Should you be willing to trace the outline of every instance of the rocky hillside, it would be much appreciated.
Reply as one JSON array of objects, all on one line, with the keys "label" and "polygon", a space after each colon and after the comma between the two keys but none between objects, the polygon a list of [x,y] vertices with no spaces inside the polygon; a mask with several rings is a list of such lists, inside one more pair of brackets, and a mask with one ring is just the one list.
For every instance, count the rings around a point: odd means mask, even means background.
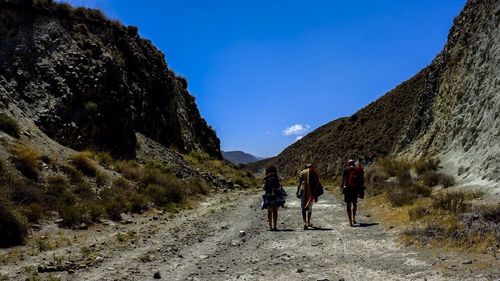
[{"label": "rocky hillside", "polygon": [[354,157],[362,157],[370,161],[382,156],[393,154],[402,154],[410,157],[435,156],[442,158],[444,164],[450,173],[469,179],[479,178],[496,181],[500,180],[500,100],[500,0],[469,0],[460,15],[455,19],[448,36],[448,42],[430,65],[377,100],[349,117],[333,121],[317,129],[289,147],[276,157],[250,166],[255,169],[269,164],[277,165],[286,176],[291,176],[306,162],[316,163],[324,177],[332,177],[339,174],[346,159]]},{"label": "rocky hillside", "polygon": [[82,8],[74,9],[66,4],[55,4],[51,1],[25,1],[3,0],[0,5],[0,109],[17,118],[23,117],[34,121],[39,128],[51,138],[62,144],[78,150],[87,149],[111,151],[113,155],[123,157],[134,157],[137,143],[136,133],[140,133],[153,140],[181,152],[204,151],[213,157],[221,159],[219,140],[213,130],[200,115],[194,99],[188,92],[186,79],[177,76],[167,66],[164,55],[148,40],[139,37],[137,28],[130,26],[126,27],[105,18],[99,11]]}]

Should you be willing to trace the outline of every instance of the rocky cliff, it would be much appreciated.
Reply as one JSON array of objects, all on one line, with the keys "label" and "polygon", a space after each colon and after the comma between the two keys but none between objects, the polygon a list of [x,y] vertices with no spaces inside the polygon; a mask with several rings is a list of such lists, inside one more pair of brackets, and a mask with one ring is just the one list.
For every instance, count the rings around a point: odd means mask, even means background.
[{"label": "rocky cliff", "polygon": [[203,151],[221,160],[220,144],[216,134],[200,115],[193,97],[188,93],[186,80],[175,75],[167,66],[164,55],[149,41],[138,36],[137,28],[131,26],[127,27],[105,18],[99,11],[82,8],[75,9],[66,4],[58,4],[51,1],[21,1],[5,0],[0,2],[0,108],[15,116],[32,119],[45,134],[62,144],[78,150],[87,149],[111,151],[115,155],[123,157],[134,157],[136,149],[136,133],[140,133],[166,146],[182,152]]},{"label": "rocky cliff", "polygon": [[460,15],[456,18],[448,36],[448,42],[430,65],[374,102],[357,112],[351,117],[338,119],[320,127],[286,149],[275,158],[252,165],[250,168],[257,168],[270,164],[277,165],[286,176],[291,176],[306,162],[316,163],[324,177],[332,177],[339,174],[347,158],[360,157],[372,161],[381,156],[399,154],[414,158],[425,155],[440,157],[450,173],[471,179],[500,180],[500,61],[500,0],[469,0]]}]

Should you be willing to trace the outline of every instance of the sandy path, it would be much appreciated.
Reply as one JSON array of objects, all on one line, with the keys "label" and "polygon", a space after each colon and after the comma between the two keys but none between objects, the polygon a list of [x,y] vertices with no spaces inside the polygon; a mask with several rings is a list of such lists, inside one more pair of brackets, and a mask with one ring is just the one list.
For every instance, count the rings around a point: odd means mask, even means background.
[{"label": "sandy path", "polygon": [[[279,209],[280,232],[267,231],[264,211],[260,210],[260,193],[239,191],[228,194],[218,194],[196,209],[183,212],[175,218],[167,221],[147,219],[125,226],[136,231],[139,238],[125,247],[104,251],[104,261],[71,274],[65,272],[59,273],[62,280],[153,280],[153,273],[159,272],[163,280],[372,280],[495,280],[497,275],[483,277],[461,264],[462,259],[442,258],[420,251],[415,251],[396,243],[394,232],[366,218],[362,206],[357,219],[365,226],[352,228],[348,226],[344,207],[330,192],[326,192],[314,207],[313,224],[319,228],[312,230],[303,230],[298,199],[294,198],[294,187],[287,187],[289,197],[285,208]],[[240,231],[246,234],[240,238]]]}]

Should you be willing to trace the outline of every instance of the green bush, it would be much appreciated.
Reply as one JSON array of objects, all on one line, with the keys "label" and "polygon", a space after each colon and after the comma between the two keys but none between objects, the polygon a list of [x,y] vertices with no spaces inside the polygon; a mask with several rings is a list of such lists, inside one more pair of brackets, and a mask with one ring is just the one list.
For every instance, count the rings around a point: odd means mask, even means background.
[{"label": "green bush", "polygon": [[14,119],[7,115],[3,113],[0,113],[0,130],[12,136],[12,137],[19,138],[20,136],[20,128],[18,124]]}]

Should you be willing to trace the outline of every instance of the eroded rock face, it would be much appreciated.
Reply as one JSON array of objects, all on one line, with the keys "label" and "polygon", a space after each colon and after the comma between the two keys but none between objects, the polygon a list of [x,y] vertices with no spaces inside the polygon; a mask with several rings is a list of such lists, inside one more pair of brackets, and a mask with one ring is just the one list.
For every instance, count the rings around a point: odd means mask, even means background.
[{"label": "eroded rock face", "polygon": [[178,77],[168,68],[163,55],[150,41],[138,37],[136,29],[106,22],[84,19],[55,10],[34,9],[25,5],[17,5],[0,1],[0,80],[1,106],[8,108],[12,104],[22,109],[26,116],[34,119],[45,133],[62,144],[77,149],[97,149],[108,150],[116,155],[131,157],[135,156],[136,132],[182,152],[204,151],[217,158],[221,158],[220,143],[215,133],[201,116],[193,98],[188,92],[186,80]]},{"label": "eroded rock face", "polygon": [[292,176],[307,162],[316,163],[322,175],[329,178],[338,175],[349,158],[362,157],[370,161],[382,156],[393,154],[401,154],[413,157],[428,155],[442,158],[450,173],[471,178],[482,178],[496,181],[500,181],[500,65],[500,2],[496,0],[469,0],[461,14],[456,18],[443,51],[438,54],[431,64],[409,80],[399,85],[388,93],[350,117],[338,119],[320,127],[286,149],[277,157],[249,166],[254,169],[271,164],[276,165],[286,176]]},{"label": "eroded rock face", "polygon": [[460,16],[455,19],[454,25],[449,34],[448,43],[442,53],[447,59],[445,69],[440,77],[438,92],[433,105],[433,122],[424,135],[416,140],[409,150],[411,154],[416,154],[425,149],[434,154],[441,156],[447,164],[453,167],[453,172],[465,177],[477,175],[484,179],[496,181],[500,181],[500,24],[500,2],[491,0],[477,1],[470,0]]}]

